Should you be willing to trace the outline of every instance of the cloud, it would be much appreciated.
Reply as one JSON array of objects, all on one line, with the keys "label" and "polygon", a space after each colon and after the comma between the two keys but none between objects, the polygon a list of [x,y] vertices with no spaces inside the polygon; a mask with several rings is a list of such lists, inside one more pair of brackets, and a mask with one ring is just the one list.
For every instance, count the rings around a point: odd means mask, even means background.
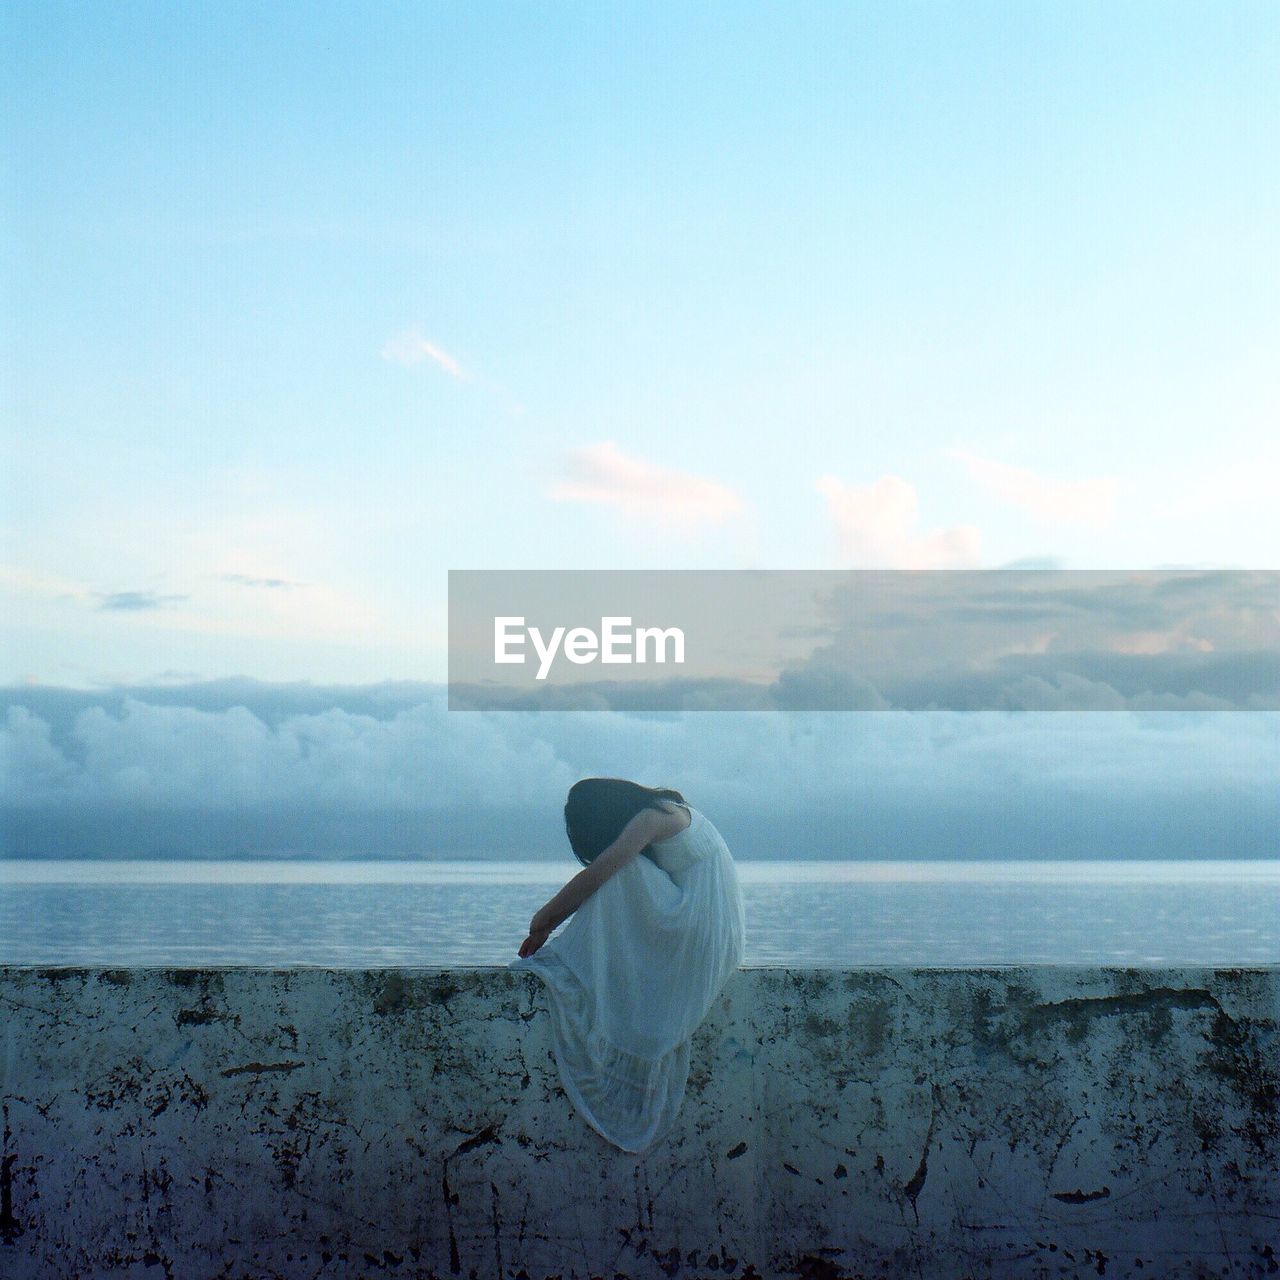
[{"label": "cloud", "polygon": [[[612,775],[678,787],[717,822],[738,857],[1275,856],[1275,778],[1280,770],[1280,715],[953,713],[754,713],[685,716],[450,713],[440,687],[398,683],[350,687],[226,680],[181,689],[140,687],[94,692],[48,688],[0,689],[0,784],[5,852],[58,849],[65,857],[179,850],[209,856],[267,852],[455,855],[460,847],[497,857],[566,857],[561,816],[564,794],[578,777]],[[1054,689],[1037,687],[1029,699],[1052,705]]]},{"label": "cloud", "polygon": [[167,603],[177,603],[189,598],[183,594],[161,595],[151,591],[126,591],[111,593],[94,593],[100,596],[101,602],[98,607],[101,610],[114,611],[138,611],[156,609]]},{"label": "cloud", "polygon": [[[962,573],[850,576],[820,595],[828,641],[790,669],[791,689],[817,688],[819,698],[837,673],[867,681],[893,706],[925,711],[931,708],[1033,710],[1083,709],[1260,711],[1280,706],[1280,619],[1272,608],[1278,576],[1273,572],[1129,573],[1115,571],[1021,572]],[[847,697],[840,705],[867,705]]]},{"label": "cloud", "polygon": [[1044,523],[1080,524],[1097,528],[1105,527],[1112,522],[1118,484],[1113,476],[1071,481],[1049,480],[1028,469],[975,455],[962,449],[953,448],[945,451],[966,465],[972,478],[993,494],[1027,511]]},{"label": "cloud", "polygon": [[[78,582],[36,566],[0,568],[0,606],[33,627],[56,629],[80,626],[69,611],[90,611],[99,619],[127,619],[133,632],[151,631],[167,652],[166,634],[359,643],[385,639],[393,625],[385,599],[376,596],[369,574],[361,572],[389,531],[399,533],[412,522],[404,507],[380,492],[361,493],[354,477],[297,461],[287,473],[238,469],[218,471],[189,486],[158,488],[124,502],[114,493],[73,511],[69,542],[81,556],[92,555],[92,573]],[[112,591],[115,581],[133,578],[134,589]],[[133,673],[152,669],[130,664]]]},{"label": "cloud", "polygon": [[460,682],[450,686],[452,704],[459,712],[611,712],[616,714],[715,711],[727,716],[742,712],[862,712],[927,714],[1008,711],[1206,712],[1244,714],[1276,711],[1280,676],[1280,658],[1266,654],[1225,655],[1197,663],[1177,654],[1044,653],[1029,646],[1000,654],[981,670],[962,663],[951,669],[870,677],[857,670],[859,664],[837,648],[783,669],[771,683],[737,678],[603,680],[528,689]]},{"label": "cloud", "polygon": [[414,328],[403,332],[388,340],[381,352],[382,358],[410,367],[429,360],[458,380],[469,381],[472,376],[461,368],[457,360],[425,337]]},{"label": "cloud", "polygon": [[722,520],[740,511],[743,505],[738,494],[718,482],[658,466],[621,452],[614,441],[608,440],[569,452],[562,464],[564,477],[547,491],[552,500],[594,503],[612,506],[628,514],[685,524]]},{"label": "cloud", "polygon": [[841,558],[848,567],[906,569],[976,568],[982,536],[974,526],[960,525],[923,534],[914,532],[918,521],[918,500],[915,488],[899,477],[889,474],[867,487],[850,486],[835,476],[825,475],[816,480],[815,488],[824,495],[840,540]]},{"label": "cloud", "polygon": [[220,576],[222,580],[253,588],[262,588],[273,589],[286,588],[291,589],[309,585],[305,583],[276,577],[260,577],[238,573],[225,573]]},{"label": "cloud", "polygon": [[[39,703],[40,690],[13,690],[0,740],[0,776],[5,801],[66,799],[173,807],[209,807],[272,804],[399,808],[468,806],[498,799],[507,806],[539,802],[573,781],[531,721],[506,727],[490,718],[447,713],[438,694],[389,709],[375,697],[353,711],[333,704],[335,691],[329,689],[304,712],[289,709],[295,689],[247,682],[227,682],[240,696],[211,696],[209,705],[184,705],[182,690],[167,687],[119,696],[65,692],[44,711],[59,726],[56,744],[51,723],[28,708]],[[382,697],[396,700],[396,690],[385,688]]]},{"label": "cloud", "polygon": [[1061,557],[1049,555],[1030,555],[1016,558],[995,567],[1002,570],[1061,570],[1066,567],[1065,562]]}]

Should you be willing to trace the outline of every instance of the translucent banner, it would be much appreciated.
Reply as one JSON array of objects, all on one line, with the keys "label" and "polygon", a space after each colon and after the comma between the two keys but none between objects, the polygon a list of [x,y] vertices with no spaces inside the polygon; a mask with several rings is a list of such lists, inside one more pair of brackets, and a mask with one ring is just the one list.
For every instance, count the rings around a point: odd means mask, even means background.
[{"label": "translucent banner", "polygon": [[858,710],[1203,711],[1280,709],[1280,571],[1238,570],[1019,570],[672,570],[450,570],[448,702],[449,710],[806,711]]}]

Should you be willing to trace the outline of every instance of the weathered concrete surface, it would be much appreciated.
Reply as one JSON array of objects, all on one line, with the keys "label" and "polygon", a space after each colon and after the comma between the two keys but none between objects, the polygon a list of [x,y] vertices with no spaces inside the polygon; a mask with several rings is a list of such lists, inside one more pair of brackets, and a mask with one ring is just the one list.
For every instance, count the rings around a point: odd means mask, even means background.
[{"label": "weathered concrete surface", "polygon": [[1031,967],[995,969],[743,970],[735,974],[695,1038],[686,1103],[672,1139],[641,1158],[616,1151],[578,1117],[558,1084],[543,988],[535,974],[495,970],[0,969],[4,1041],[0,1273],[7,1277],[533,1277],[1138,1277],[1266,1276],[1280,1271],[1280,969],[1166,971]]}]

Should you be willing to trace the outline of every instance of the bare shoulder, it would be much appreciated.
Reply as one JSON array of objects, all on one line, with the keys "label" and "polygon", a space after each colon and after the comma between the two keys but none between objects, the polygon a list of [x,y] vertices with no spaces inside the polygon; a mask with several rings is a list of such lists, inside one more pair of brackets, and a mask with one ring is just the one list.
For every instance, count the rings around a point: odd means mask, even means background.
[{"label": "bare shoulder", "polygon": [[650,815],[650,821],[654,834],[652,839],[658,841],[670,838],[688,828],[692,821],[692,813],[688,806],[667,800],[659,800],[664,807],[661,811],[653,809],[641,811]]}]

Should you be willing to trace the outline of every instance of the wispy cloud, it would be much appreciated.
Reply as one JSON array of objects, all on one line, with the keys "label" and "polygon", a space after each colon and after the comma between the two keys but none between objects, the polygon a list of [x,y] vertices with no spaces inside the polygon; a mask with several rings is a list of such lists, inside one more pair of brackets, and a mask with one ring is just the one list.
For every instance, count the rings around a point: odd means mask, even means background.
[{"label": "wispy cloud", "polygon": [[888,475],[865,487],[850,486],[835,476],[825,475],[816,480],[816,489],[824,495],[841,543],[841,558],[849,567],[906,569],[977,568],[982,534],[973,526],[963,525],[922,533],[915,531],[919,522],[917,493],[914,487],[898,476]]},{"label": "wispy cloud", "polygon": [[381,351],[382,359],[393,361],[409,368],[425,361],[431,361],[453,377],[463,381],[471,381],[471,375],[463,370],[457,360],[414,328],[403,332],[388,340]]},{"label": "wispy cloud", "polygon": [[574,501],[609,505],[632,515],[684,523],[721,520],[742,510],[743,502],[737,493],[718,482],[660,466],[623,453],[614,441],[608,440],[571,451],[562,462],[563,478],[547,490],[547,496],[558,501]]},{"label": "wispy cloud", "polygon": [[253,588],[279,589],[284,588],[290,589],[305,586],[309,584],[283,578],[255,576],[241,573],[222,573],[222,580]]},{"label": "wispy cloud", "polygon": [[1050,555],[1027,555],[1006,562],[994,567],[1005,570],[1060,570],[1066,567],[1065,561],[1061,557]]},{"label": "wispy cloud", "polygon": [[[105,488],[97,503],[76,510],[68,544],[93,549],[91,568],[82,579],[67,578],[42,566],[0,566],[0,606],[23,625],[53,628],[80,628],[71,611],[91,612],[101,624],[111,617],[128,624],[130,636],[152,634],[169,662],[177,653],[175,636],[219,636],[307,643],[318,640],[367,643],[389,624],[368,576],[349,566],[372,553],[364,541],[404,527],[405,515],[394,500],[375,505],[343,477],[297,460],[286,473],[240,468],[213,473],[195,484],[147,492],[144,499],[123,503]],[[57,543],[45,552],[53,562],[68,559]],[[84,637],[126,634],[117,628],[109,632],[84,631]],[[96,638],[83,640],[93,650]]]},{"label": "wispy cloud", "polygon": [[156,609],[168,603],[177,603],[189,598],[183,594],[161,595],[149,590],[143,591],[128,591],[109,593],[97,593],[101,599],[99,610],[118,611],[136,611]]},{"label": "wispy cloud", "polygon": [[964,463],[973,479],[990,492],[1047,523],[1080,524],[1100,528],[1110,524],[1113,518],[1118,482],[1114,477],[1097,477],[1078,480],[1056,480],[1043,477],[1030,469],[975,455],[963,449],[951,448],[944,452]]}]

